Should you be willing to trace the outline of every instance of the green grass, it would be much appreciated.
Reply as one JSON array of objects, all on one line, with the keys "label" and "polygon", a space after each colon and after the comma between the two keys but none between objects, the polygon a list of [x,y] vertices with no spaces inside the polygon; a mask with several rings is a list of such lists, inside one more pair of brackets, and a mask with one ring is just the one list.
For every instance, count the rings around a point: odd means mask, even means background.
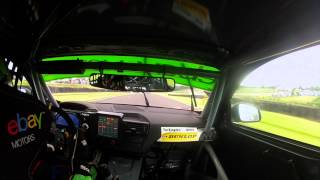
[{"label": "green grass", "polygon": [[[163,92],[165,93],[157,93],[155,94],[160,95],[170,99],[172,99],[187,105],[191,105],[191,98],[189,97],[181,96],[169,95],[172,93],[168,92]],[[196,98],[197,106],[198,107],[194,108],[202,111],[204,108],[208,100],[208,96],[206,95],[205,94],[203,98]]]},{"label": "green grass", "polygon": [[[310,120],[303,118],[273,112],[265,111],[261,111],[262,120],[260,122],[244,123],[246,122],[237,123],[239,124],[273,134],[291,139],[309,144],[320,147],[320,122]],[[320,108],[320,97],[310,96],[299,96],[279,97],[275,97],[271,96],[277,91],[273,88],[262,88],[240,87],[236,92],[233,97],[242,99],[244,101],[259,100],[287,104],[303,106],[316,108]]]},{"label": "green grass", "polygon": [[273,88],[262,88],[258,87],[260,88],[256,87],[239,87],[241,88],[237,89],[237,93],[244,93],[248,94],[257,93],[272,93],[276,90]]},{"label": "green grass", "polygon": [[108,98],[124,95],[127,93],[123,92],[73,92],[71,93],[53,93],[54,98],[62,102],[69,101],[86,101],[90,102],[91,101],[95,101]]},{"label": "green grass", "polygon": [[315,96],[290,96],[288,97],[268,97],[256,98],[259,100],[270,101],[279,103],[283,103],[288,104],[297,105],[311,107],[320,107],[320,98]]},{"label": "green grass", "polygon": [[58,83],[47,83],[47,86],[51,87],[55,87],[68,88],[79,88],[94,89],[100,89],[102,88],[98,88],[90,85],[84,84],[74,84]]},{"label": "green grass", "polygon": [[273,134],[291,139],[309,144],[320,147],[320,122],[313,121],[303,118],[292,116],[271,112],[265,111],[261,111],[262,119],[260,122],[244,123],[239,123],[239,124],[266,132]]},{"label": "green grass", "polygon": [[250,97],[254,98],[261,97],[268,97],[272,96],[272,95],[275,91],[275,89],[273,88],[262,88],[246,87],[240,87],[236,92],[234,96],[239,97]]},{"label": "green grass", "polygon": [[258,100],[269,101],[273,102],[289,104],[296,105],[311,107],[319,107],[320,109],[320,97],[314,96],[297,96],[279,97],[275,97],[271,96],[277,91],[275,89],[271,88],[258,88],[244,87],[240,87],[236,92],[233,97],[246,100]]},{"label": "green grass", "polygon": [[21,86],[23,86],[30,87],[29,83],[27,82],[29,81],[23,80],[22,79]]},{"label": "green grass", "polygon": [[312,101],[312,102],[315,106],[320,107],[320,97],[317,97],[317,98]]},{"label": "green grass", "polygon": [[[100,89],[102,88],[98,88],[87,84],[73,84],[61,83],[57,83],[47,82],[47,84],[46,82],[47,86],[51,87],[64,88],[79,88],[94,89]],[[21,85],[24,86],[30,86],[28,82],[26,80],[22,80]]]}]

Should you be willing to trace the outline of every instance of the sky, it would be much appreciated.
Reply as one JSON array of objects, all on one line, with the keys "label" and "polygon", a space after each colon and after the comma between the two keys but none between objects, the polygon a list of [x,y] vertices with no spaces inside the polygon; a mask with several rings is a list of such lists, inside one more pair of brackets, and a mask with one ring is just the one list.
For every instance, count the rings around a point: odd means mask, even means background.
[{"label": "sky", "polygon": [[307,88],[316,86],[320,87],[320,45],[319,45],[297,51],[283,56],[275,59],[261,66],[250,74],[243,80],[241,84],[242,86],[257,87],[267,87],[274,86],[279,88],[288,89],[299,87]]}]

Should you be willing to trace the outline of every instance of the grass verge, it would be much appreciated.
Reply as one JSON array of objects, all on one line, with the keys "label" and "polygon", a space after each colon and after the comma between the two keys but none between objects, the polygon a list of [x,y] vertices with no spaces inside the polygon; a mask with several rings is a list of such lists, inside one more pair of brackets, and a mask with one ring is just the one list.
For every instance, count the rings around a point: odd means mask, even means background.
[{"label": "grass verge", "polygon": [[54,98],[62,102],[69,101],[86,101],[90,102],[104,99],[124,95],[126,94],[122,92],[75,92],[73,93],[53,93]]},{"label": "grass verge", "polygon": [[[162,92],[164,93],[160,92],[162,93],[157,93],[155,94],[160,95],[170,99],[172,99],[187,105],[191,105],[191,98],[189,97],[179,96],[169,95],[169,93],[167,92]],[[208,97],[206,96],[202,98],[196,98],[197,105],[196,109],[203,110],[208,100]]]},{"label": "grass verge", "polygon": [[261,111],[262,120],[260,122],[244,123],[237,123],[239,124],[248,127],[256,129],[273,134],[291,139],[309,144],[320,147],[320,122],[313,121],[306,119],[293,116],[285,115],[284,114],[265,111]]}]

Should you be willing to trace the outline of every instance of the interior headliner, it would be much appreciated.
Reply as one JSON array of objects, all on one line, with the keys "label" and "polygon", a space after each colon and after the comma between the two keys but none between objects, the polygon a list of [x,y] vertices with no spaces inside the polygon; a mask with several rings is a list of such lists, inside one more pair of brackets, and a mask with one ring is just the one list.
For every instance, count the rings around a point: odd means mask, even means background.
[{"label": "interior headliner", "polygon": [[175,59],[212,66],[222,69],[229,64],[249,60],[254,61],[258,59],[301,46],[320,39],[320,25],[317,20],[320,16],[319,1],[311,0],[307,2],[296,0],[276,0],[262,1],[246,0],[242,1],[232,0],[207,0],[201,1],[193,0],[194,3],[180,6],[180,10],[191,5],[195,10],[188,11],[192,14],[201,14],[204,29],[176,9],[178,3],[182,4],[180,0],[144,1],[131,0],[127,1],[99,0],[88,1],[78,0],[66,1],[60,0],[49,2],[34,0],[29,4],[25,0],[22,4],[19,0],[1,1],[0,41],[5,43],[0,46],[0,55],[8,57],[13,56],[16,61],[24,61],[32,59],[36,61],[47,57],[73,55],[98,54],[108,54],[142,56]]}]

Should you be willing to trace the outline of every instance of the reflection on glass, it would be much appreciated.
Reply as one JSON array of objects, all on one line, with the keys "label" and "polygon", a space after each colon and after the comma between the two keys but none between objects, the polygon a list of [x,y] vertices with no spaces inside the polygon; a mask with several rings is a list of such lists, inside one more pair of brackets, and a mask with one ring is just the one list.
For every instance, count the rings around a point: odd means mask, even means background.
[{"label": "reflection on glass", "polygon": [[255,107],[255,106],[247,104],[239,104],[239,112],[240,120],[246,122],[250,122],[259,121],[259,112],[258,108]]}]

